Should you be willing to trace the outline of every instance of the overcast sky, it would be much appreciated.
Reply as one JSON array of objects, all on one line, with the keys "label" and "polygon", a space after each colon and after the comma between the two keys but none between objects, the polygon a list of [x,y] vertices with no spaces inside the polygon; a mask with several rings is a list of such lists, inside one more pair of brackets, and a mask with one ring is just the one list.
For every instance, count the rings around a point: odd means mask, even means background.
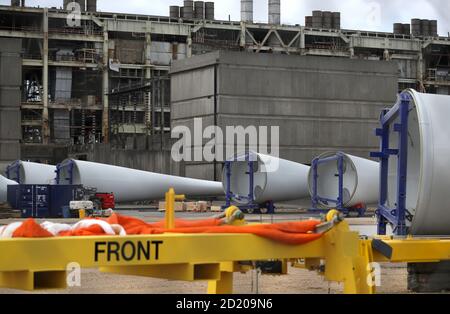
[{"label": "overcast sky", "polygon": [[[450,1],[445,0],[330,0],[281,0],[283,24],[299,24],[304,25],[304,15],[311,15],[311,11],[315,9],[321,10],[338,11],[342,12],[342,28],[380,31],[392,31],[392,24],[396,22],[409,23],[412,18],[439,19],[439,34],[447,36],[450,31]],[[136,13],[154,15],[169,15],[169,5],[182,5],[183,0],[98,0],[98,7],[99,11]],[[208,0],[216,3],[216,18],[228,20],[229,16],[234,20],[240,20],[240,0]],[[267,0],[254,0],[255,22],[267,22]],[[27,6],[36,6],[61,7],[64,0],[26,0]],[[11,0],[0,0],[0,4],[9,4]]]}]

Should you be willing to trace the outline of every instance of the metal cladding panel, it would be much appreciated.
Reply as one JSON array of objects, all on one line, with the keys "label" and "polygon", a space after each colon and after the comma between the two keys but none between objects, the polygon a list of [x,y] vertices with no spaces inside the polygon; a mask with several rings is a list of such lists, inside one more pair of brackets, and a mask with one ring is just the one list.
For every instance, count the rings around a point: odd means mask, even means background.
[{"label": "metal cladding panel", "polygon": [[217,124],[223,129],[227,126],[268,126],[278,126],[280,131],[280,157],[302,163],[310,163],[312,158],[324,152],[339,149],[356,156],[365,157],[379,145],[377,138],[373,134],[373,129],[378,126],[380,111],[395,101],[398,89],[398,66],[397,62],[352,60],[342,58],[309,57],[224,52],[217,52],[174,62],[171,75],[172,126],[186,125],[192,132],[194,118],[203,117],[204,125],[208,125],[214,116],[214,68],[217,68]]},{"label": "metal cladding panel", "polygon": [[18,53],[0,53],[0,86],[21,86],[22,82],[22,59]]},{"label": "metal cladding panel", "polygon": [[20,54],[22,49],[22,39],[6,38],[1,38],[0,41],[1,42],[0,49],[0,53],[13,53]]},{"label": "metal cladding panel", "polygon": [[117,57],[121,63],[132,64],[137,64],[143,62],[144,54],[144,46],[145,42],[141,40],[127,40],[122,39],[118,40],[115,40],[116,49],[115,50]]},{"label": "metal cladding panel", "polygon": [[53,118],[52,123],[53,127],[53,131],[55,142],[63,144],[70,144],[70,114],[68,110],[60,109],[55,109],[53,112]]},{"label": "metal cladding panel", "polygon": [[70,100],[72,95],[72,69],[70,68],[58,68],[56,69],[55,92],[55,100]]},{"label": "metal cladding panel", "polygon": [[20,141],[9,141],[0,139],[0,161],[11,162],[9,161],[14,160],[20,157],[21,153],[21,146],[19,142]]},{"label": "metal cladding panel", "polygon": [[412,79],[416,78],[417,72],[417,61],[415,60],[396,60],[398,64],[399,68],[399,77],[402,78],[408,78]]},{"label": "metal cladding panel", "polygon": [[[391,101],[397,90],[397,84],[394,83],[397,75],[397,64],[393,62],[379,62],[333,58],[311,57],[290,57],[262,56],[256,59],[250,55],[242,54],[239,59],[234,59],[235,54],[225,54],[219,67],[220,71],[219,89],[221,94],[230,95],[244,95],[256,97],[279,97],[346,100],[377,101]],[[386,90],[381,95],[378,90]],[[370,87],[375,85],[376,89]]]},{"label": "metal cladding panel", "polygon": [[171,83],[171,102],[176,103],[181,101],[184,102],[190,100],[197,99],[203,97],[209,97],[214,95],[214,67],[211,66],[190,71],[182,72],[172,76]]},{"label": "metal cladding panel", "polygon": [[21,101],[21,92],[20,87],[0,86],[0,109],[3,108],[17,109],[18,110],[20,109]]},{"label": "metal cladding panel", "polygon": [[0,140],[21,140],[21,130],[19,126],[21,125],[21,114],[19,110],[5,110],[0,107]]}]

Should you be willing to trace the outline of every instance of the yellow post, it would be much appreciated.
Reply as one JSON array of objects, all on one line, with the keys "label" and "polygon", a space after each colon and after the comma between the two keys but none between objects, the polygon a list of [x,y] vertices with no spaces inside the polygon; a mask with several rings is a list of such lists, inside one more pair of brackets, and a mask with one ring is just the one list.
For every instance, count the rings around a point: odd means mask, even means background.
[{"label": "yellow post", "polygon": [[175,191],[172,187],[166,194],[165,199],[166,203],[165,224],[165,228],[168,229],[174,229],[175,227],[175,202],[178,201],[184,201],[185,197],[184,195],[176,195]]},{"label": "yellow post", "polygon": [[221,279],[216,281],[209,281],[208,284],[208,294],[232,294],[233,292],[233,273],[231,272],[221,272]]}]

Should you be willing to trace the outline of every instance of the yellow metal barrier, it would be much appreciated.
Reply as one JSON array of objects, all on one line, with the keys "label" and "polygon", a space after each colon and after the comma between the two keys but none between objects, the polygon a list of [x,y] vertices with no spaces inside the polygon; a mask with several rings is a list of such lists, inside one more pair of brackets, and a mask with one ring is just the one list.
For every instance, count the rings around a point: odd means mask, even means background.
[{"label": "yellow metal barrier", "polygon": [[[208,281],[208,293],[232,293],[234,272],[245,272],[251,269],[246,261],[278,261],[292,262],[294,266],[299,266],[298,260],[302,260],[301,267],[316,271],[328,281],[344,283],[344,293],[375,293],[375,287],[371,284],[372,262],[430,262],[450,259],[450,239],[401,239],[385,238],[373,239],[361,238],[357,232],[351,232],[347,221],[341,221],[328,231],[320,239],[310,243],[297,246],[282,244],[250,234],[170,234],[120,237],[79,237],[32,239],[12,239],[0,240],[0,287],[28,290],[66,287],[65,275],[68,264],[76,263],[85,268],[99,268],[104,272],[118,274],[142,276],[189,281]],[[166,222],[170,227],[175,219],[171,214],[175,200],[180,199],[172,189],[167,196],[167,205]]]}]

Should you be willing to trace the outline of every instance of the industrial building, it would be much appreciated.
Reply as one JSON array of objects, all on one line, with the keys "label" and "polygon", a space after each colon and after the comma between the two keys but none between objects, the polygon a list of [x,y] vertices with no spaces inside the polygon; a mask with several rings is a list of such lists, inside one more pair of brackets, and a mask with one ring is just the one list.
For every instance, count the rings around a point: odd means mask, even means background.
[{"label": "industrial building", "polygon": [[[80,6],[79,24],[71,14],[70,1],[61,2],[61,8],[27,7],[25,1],[11,1],[11,6],[0,6],[1,89],[0,169],[17,158],[55,164],[68,156],[175,174],[185,174],[184,165],[175,165],[168,161],[171,146],[170,131],[179,118],[171,116],[171,104],[176,108],[178,99],[170,99],[179,93],[171,87],[169,73],[175,61],[219,50],[266,54],[291,55],[282,62],[297,62],[294,56],[313,57],[322,58],[317,63],[332,66],[362,64],[354,60],[368,60],[380,64],[386,61],[396,62],[398,91],[410,87],[431,93],[448,94],[450,85],[450,38],[437,36],[437,22],[413,18],[411,26],[397,23],[393,33],[341,29],[341,15],[337,12],[315,11],[305,19],[305,25],[281,25],[280,1],[269,1],[269,24],[253,23],[253,0],[241,0],[241,21],[223,21],[214,19],[214,2],[174,1],[166,16],[152,16],[120,13],[98,12],[96,1],[76,1]],[[286,151],[286,156],[303,162],[322,148],[329,148],[328,144],[302,142],[306,145],[300,157]],[[374,143],[358,141],[344,145],[356,153],[365,154]],[[373,99],[377,103],[370,118],[375,123],[377,109],[395,96],[392,87],[383,99]],[[249,74],[244,78],[250,82],[255,77]],[[211,178],[210,174],[203,173],[197,176]],[[255,60],[273,60],[266,56],[259,58]],[[320,86],[316,86],[317,91],[310,96],[318,95]],[[364,134],[368,134],[371,123]]]},{"label": "industrial building", "polygon": [[[56,289],[87,293],[116,290],[131,294],[138,276],[165,280],[145,282],[150,292],[166,291],[179,295],[172,287],[178,281],[208,283],[208,293],[225,294],[245,288],[259,295],[259,276],[271,275],[268,285],[278,293],[301,287],[304,292],[363,294],[450,291],[450,212],[448,206],[450,112],[450,37],[439,36],[438,21],[412,17],[411,24],[394,23],[392,33],[342,29],[340,12],[316,11],[305,17],[304,25],[281,25],[281,0],[268,0],[268,23],[254,23],[253,0],[241,0],[241,21],[215,20],[214,2],[190,1],[167,6],[168,16],[153,16],[97,11],[97,0],[63,0],[61,8],[26,7],[25,0],[13,0],[10,6],[0,6],[0,252],[0,289],[1,294],[13,289],[30,291]],[[283,285],[280,278],[294,271],[301,275],[314,270],[322,281],[298,285],[298,278]],[[181,141],[173,136],[182,129],[195,136],[181,145],[183,160],[176,160],[174,150]],[[128,275],[103,285],[94,269],[112,275]],[[246,142],[247,136],[277,153]],[[198,155],[207,147],[213,158]],[[89,269],[81,285],[81,268]]]},{"label": "industrial building", "polygon": [[[373,131],[377,126],[380,111],[395,102],[396,94],[397,69],[395,62],[358,60],[338,58],[327,58],[312,56],[286,56],[275,54],[258,54],[220,51],[174,62],[171,71],[172,126],[187,126],[194,135],[194,119],[201,116],[203,128],[216,125],[225,133],[227,126],[241,126],[245,129],[250,126],[268,126],[268,141],[272,138],[270,131],[272,126],[279,127],[280,142],[279,153],[284,158],[308,165],[314,157],[324,152],[342,149],[353,154],[366,157],[378,148],[377,138],[373,136]],[[223,164],[219,162],[213,163],[185,162],[186,176],[212,180],[221,180]],[[216,139],[215,150],[216,156],[228,157],[226,150],[231,149],[228,134],[226,139]],[[218,152],[218,145],[223,145],[223,152]],[[192,141],[191,152],[195,149]],[[224,161],[223,157],[216,160]]]}]

